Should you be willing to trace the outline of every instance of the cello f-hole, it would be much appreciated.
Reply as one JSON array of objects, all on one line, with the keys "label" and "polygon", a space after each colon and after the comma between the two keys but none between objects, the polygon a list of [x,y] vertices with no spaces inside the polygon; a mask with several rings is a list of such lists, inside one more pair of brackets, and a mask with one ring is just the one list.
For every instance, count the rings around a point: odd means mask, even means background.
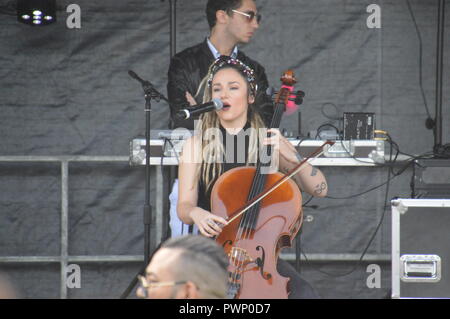
[{"label": "cello f-hole", "polygon": [[263,247],[261,246],[257,246],[256,249],[257,251],[262,250],[262,256],[257,258],[255,261],[260,270],[261,276],[266,280],[270,280],[272,277],[273,276],[269,273],[265,273],[264,271],[265,255],[265,251]]}]

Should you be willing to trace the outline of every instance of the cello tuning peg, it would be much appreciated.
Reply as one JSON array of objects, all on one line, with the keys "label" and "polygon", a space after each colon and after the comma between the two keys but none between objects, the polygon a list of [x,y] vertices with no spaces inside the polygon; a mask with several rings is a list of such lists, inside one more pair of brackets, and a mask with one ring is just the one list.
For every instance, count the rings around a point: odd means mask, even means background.
[{"label": "cello tuning peg", "polygon": [[296,97],[294,102],[295,102],[296,105],[301,105],[303,102],[303,98],[305,95],[305,93],[303,91],[299,90],[296,93]]},{"label": "cello tuning peg", "polygon": [[301,105],[303,102],[303,98],[301,97],[297,97],[294,101],[295,104],[297,105]]}]

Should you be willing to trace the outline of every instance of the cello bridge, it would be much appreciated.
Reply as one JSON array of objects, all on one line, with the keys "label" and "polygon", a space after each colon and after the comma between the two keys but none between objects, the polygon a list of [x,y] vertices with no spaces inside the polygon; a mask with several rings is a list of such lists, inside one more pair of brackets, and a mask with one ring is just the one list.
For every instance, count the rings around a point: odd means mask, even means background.
[{"label": "cello bridge", "polygon": [[247,251],[241,248],[235,247],[233,247],[228,255],[230,262],[236,266],[241,265],[241,266],[249,263],[254,262],[248,254]]}]

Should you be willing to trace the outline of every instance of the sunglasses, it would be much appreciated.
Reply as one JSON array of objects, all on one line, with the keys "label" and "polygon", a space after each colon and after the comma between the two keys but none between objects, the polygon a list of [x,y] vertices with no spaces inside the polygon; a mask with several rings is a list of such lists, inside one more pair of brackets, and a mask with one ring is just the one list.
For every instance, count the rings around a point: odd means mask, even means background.
[{"label": "sunglasses", "polygon": [[248,22],[252,22],[255,17],[258,24],[259,24],[261,20],[262,17],[261,14],[257,14],[254,12],[253,11],[243,12],[236,10],[233,9],[232,12],[245,16],[247,18]]}]

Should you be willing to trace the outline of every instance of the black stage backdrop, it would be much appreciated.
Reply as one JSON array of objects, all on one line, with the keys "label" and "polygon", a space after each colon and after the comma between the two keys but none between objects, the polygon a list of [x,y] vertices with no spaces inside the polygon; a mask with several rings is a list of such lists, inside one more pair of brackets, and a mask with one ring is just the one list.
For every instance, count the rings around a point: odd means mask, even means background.
[{"label": "black stage backdrop", "polygon": [[[141,0],[75,1],[81,9],[81,29],[71,29],[66,25],[68,1],[58,1],[58,22],[47,27],[33,27],[18,23],[11,9],[15,1],[0,0],[0,156],[48,156],[73,155],[129,156],[129,140],[144,134],[145,122],[142,89],[126,72],[131,69],[154,84],[165,95],[170,52],[169,1]],[[265,66],[271,87],[278,87],[280,74],[286,69],[293,68],[299,81],[296,87],[307,92],[301,109],[303,134],[317,130],[323,124],[340,125],[334,118],[345,112],[375,112],[377,129],[387,130],[403,151],[415,154],[431,151],[434,143],[433,133],[425,128],[427,113],[420,85],[421,71],[424,95],[430,114],[434,117],[436,61],[437,0],[410,0],[421,38],[421,44],[406,1],[346,0],[257,0],[263,21],[253,41],[241,49]],[[142,167],[131,167],[126,163],[71,163],[69,169],[69,255],[143,255],[142,207],[144,203],[144,171]],[[60,252],[61,175],[59,163],[0,162],[0,256],[58,256]],[[362,254],[385,211],[385,186],[367,194],[349,199],[314,199],[304,211],[314,219],[302,227],[301,247],[304,254]],[[381,260],[364,262],[351,272],[356,263],[343,261],[301,262],[301,272],[323,298],[382,298],[390,295],[390,262]],[[118,298],[140,267],[140,263],[81,263],[81,288],[69,289],[68,298]],[[9,276],[23,297],[59,298],[60,269],[58,263],[0,263],[0,269]],[[387,168],[349,167],[323,167],[329,182],[331,197],[347,197],[385,182],[388,174]],[[177,52],[204,39],[208,32],[204,11],[206,0],[177,1]],[[371,255],[390,255],[390,213],[387,207],[382,226],[367,252]],[[410,169],[391,182],[387,197],[410,197]],[[168,112],[167,104],[152,102],[152,129],[168,129]],[[449,98],[448,63],[444,65],[444,142],[449,142]],[[368,288],[366,266],[372,263],[381,266],[381,283],[379,288]],[[372,3],[381,7],[381,28],[369,28],[367,9]],[[296,114],[283,120],[282,126],[297,135],[299,118]],[[448,58],[450,43],[446,41],[443,55]],[[446,36],[448,40],[450,18],[446,18]]]}]

